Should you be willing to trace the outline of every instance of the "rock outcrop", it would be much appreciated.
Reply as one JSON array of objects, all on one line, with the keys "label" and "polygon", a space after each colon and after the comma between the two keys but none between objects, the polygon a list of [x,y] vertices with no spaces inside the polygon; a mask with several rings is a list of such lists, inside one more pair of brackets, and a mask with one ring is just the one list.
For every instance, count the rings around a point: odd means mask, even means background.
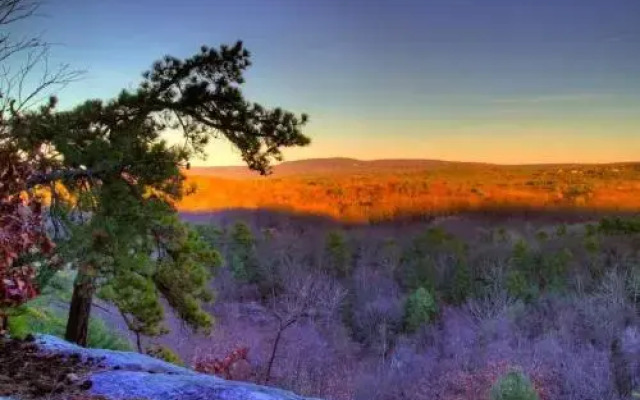
[{"label": "rock outcrop", "polygon": [[89,393],[95,395],[101,395],[113,400],[145,399],[152,400],[313,400],[308,398],[304,398],[287,391],[236,381],[229,381],[210,375],[201,374],[139,353],[84,348],[76,346],[56,337],[47,335],[38,335],[36,342],[41,350],[58,354],[76,354],[85,359],[99,359],[103,368],[91,371],[87,377],[91,382]]}]

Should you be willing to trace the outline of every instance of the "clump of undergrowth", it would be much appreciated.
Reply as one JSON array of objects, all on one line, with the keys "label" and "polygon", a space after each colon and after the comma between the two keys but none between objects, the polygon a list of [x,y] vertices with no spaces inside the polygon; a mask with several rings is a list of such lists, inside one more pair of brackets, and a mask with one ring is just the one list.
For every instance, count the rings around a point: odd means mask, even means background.
[{"label": "clump of undergrowth", "polygon": [[162,345],[153,345],[146,348],[146,353],[151,356],[176,365],[184,366],[184,363],[178,354],[177,355],[174,351],[167,347]]},{"label": "clump of undergrowth", "polygon": [[408,298],[405,307],[405,327],[408,332],[415,332],[422,324],[427,323],[434,319],[438,311],[438,306],[432,294],[427,289],[420,287]]},{"label": "clump of undergrowth", "polygon": [[511,371],[499,379],[491,388],[491,400],[539,400],[539,397],[528,377],[519,371]]}]

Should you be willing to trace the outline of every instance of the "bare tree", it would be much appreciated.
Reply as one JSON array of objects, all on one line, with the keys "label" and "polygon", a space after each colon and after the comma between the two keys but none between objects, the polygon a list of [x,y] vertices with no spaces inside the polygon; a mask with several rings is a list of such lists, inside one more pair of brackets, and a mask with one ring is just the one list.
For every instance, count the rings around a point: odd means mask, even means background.
[{"label": "bare tree", "polygon": [[376,271],[367,266],[361,266],[354,274],[352,281],[352,319],[351,323],[356,337],[370,348],[375,350],[384,365],[387,356],[392,349],[396,333],[402,321],[403,311],[403,299],[397,283],[380,271]]},{"label": "bare tree", "polygon": [[[53,45],[40,36],[24,37],[17,37],[11,32],[17,23],[37,17],[42,2],[35,0],[0,0],[0,122],[4,121],[9,115],[15,115],[21,111],[33,107],[54,94],[60,89],[81,76],[81,71],[71,69],[68,64],[50,65],[50,51]],[[6,134],[4,127],[0,134]]]},{"label": "bare tree", "polygon": [[282,336],[287,329],[304,320],[316,321],[329,318],[335,314],[345,295],[345,291],[338,285],[336,281],[325,275],[312,271],[297,263],[289,256],[284,256],[277,268],[283,288],[281,292],[271,298],[269,310],[277,322],[276,334],[271,351],[264,380],[265,384],[269,382],[273,365]]}]

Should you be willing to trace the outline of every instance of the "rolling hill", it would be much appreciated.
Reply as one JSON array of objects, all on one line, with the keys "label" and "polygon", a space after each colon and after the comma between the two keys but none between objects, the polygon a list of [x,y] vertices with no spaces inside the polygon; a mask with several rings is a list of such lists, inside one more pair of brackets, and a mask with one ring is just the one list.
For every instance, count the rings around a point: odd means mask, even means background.
[{"label": "rolling hill", "polygon": [[502,165],[431,160],[382,160],[366,161],[344,158],[328,158],[285,162],[275,166],[272,175],[264,177],[243,167],[199,167],[186,171],[188,183],[195,185],[196,192],[182,200],[178,206],[181,212],[197,212],[236,209],[270,209],[298,213],[307,213],[328,216],[341,220],[362,222],[392,219],[409,215],[430,215],[463,211],[524,209],[543,210],[640,211],[640,163],[525,165]]},{"label": "rolling hill", "polygon": [[[491,164],[457,162],[434,160],[394,159],[387,159],[366,161],[348,158],[318,158],[283,162],[275,166],[273,170],[273,176],[278,177],[297,175],[326,174],[342,174],[375,172],[394,171],[398,172],[402,171],[439,168],[446,166],[487,166]],[[232,178],[257,178],[258,173],[251,171],[246,166],[222,166],[218,167],[193,167],[188,174],[202,176],[212,176]]]}]

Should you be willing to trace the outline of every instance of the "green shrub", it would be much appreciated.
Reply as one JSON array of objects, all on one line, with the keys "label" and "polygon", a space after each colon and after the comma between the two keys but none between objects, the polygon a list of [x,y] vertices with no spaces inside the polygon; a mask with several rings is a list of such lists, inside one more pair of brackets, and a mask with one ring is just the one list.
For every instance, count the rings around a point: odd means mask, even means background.
[{"label": "green shrub", "polygon": [[538,241],[543,242],[549,239],[549,236],[547,232],[540,230],[542,231],[538,231],[535,236]]},{"label": "green shrub", "polygon": [[585,229],[585,233],[587,237],[591,237],[595,236],[598,232],[598,227],[594,224],[587,224]]},{"label": "green shrub", "polygon": [[461,304],[465,302],[468,297],[472,294],[472,282],[471,271],[468,264],[465,261],[460,259],[455,263],[453,280],[450,292],[450,299],[453,304]]},{"label": "green shrub", "polygon": [[[75,271],[63,270],[46,277],[46,283],[40,296],[18,307],[11,312],[8,319],[8,332],[12,337],[23,338],[30,334],[46,334],[63,338],[66,330],[67,312],[55,307],[55,304],[66,305],[71,299]],[[91,348],[101,348],[115,350],[132,350],[129,341],[110,328],[100,318],[91,318],[89,322],[87,346]]]},{"label": "green shrub", "polygon": [[87,347],[94,348],[128,351],[132,350],[132,347],[128,340],[124,338],[116,332],[108,327],[103,320],[96,318],[91,318],[89,323]]},{"label": "green shrub", "polygon": [[234,278],[240,281],[244,282],[248,282],[248,273],[242,256],[237,254],[231,254],[229,257],[229,267],[231,271]]},{"label": "green shrub", "polygon": [[261,277],[258,268],[258,264],[255,252],[255,239],[253,234],[248,225],[242,222],[236,222],[232,228],[230,235],[229,251],[228,252],[228,265],[234,277],[241,281],[255,283],[259,282]]},{"label": "green shrub", "polygon": [[516,269],[525,273],[529,273],[534,271],[535,267],[535,258],[529,248],[526,242],[520,239],[514,246],[512,253],[511,261],[511,265]]},{"label": "green shrub", "polygon": [[423,287],[431,291],[435,291],[436,287],[436,270],[434,260],[428,256],[413,259],[407,258],[403,258],[400,271],[401,275],[400,280],[403,286],[410,291],[416,290],[421,287]]},{"label": "green shrub", "polygon": [[218,227],[212,224],[189,224],[189,227],[196,231],[197,233],[206,243],[215,248],[220,248],[224,243],[224,231]]},{"label": "green shrub", "polygon": [[604,234],[614,235],[615,234],[621,234],[628,235],[640,233],[640,219],[636,218],[625,218],[616,217],[612,218],[603,218],[600,222],[598,226],[598,231]]},{"label": "green shrub", "polygon": [[[41,299],[37,299],[35,304],[30,303],[21,307],[10,316],[8,322],[8,329],[10,336],[18,338],[23,338],[29,334],[47,334],[63,338],[65,333],[67,320],[66,313],[54,310],[49,307],[40,305],[37,301]],[[88,334],[88,341],[87,346],[91,348],[98,348],[127,351],[133,349],[127,340],[111,329],[107,327],[103,321],[97,318],[91,318],[89,323]]]},{"label": "green shrub", "polygon": [[414,238],[411,244],[404,249],[400,262],[399,280],[406,289],[413,290],[423,287],[433,291],[443,289],[446,294],[452,289],[438,279],[437,266],[454,262],[462,261],[465,257],[467,249],[464,243],[440,227],[430,229]]},{"label": "green shrub", "polygon": [[572,260],[573,256],[572,252],[568,249],[563,250],[552,254],[544,255],[541,260],[540,273],[540,277],[546,289],[553,291],[560,291],[565,288],[566,276],[569,266],[569,262]]},{"label": "green shrub", "polygon": [[509,295],[522,300],[528,301],[535,297],[538,291],[537,285],[529,280],[526,275],[521,270],[513,269],[508,272],[506,282],[506,288]]},{"label": "green shrub", "polygon": [[[509,294],[512,296],[528,301],[537,296],[540,290],[546,283],[550,277],[546,275],[548,270],[562,269],[552,259],[547,260],[544,253],[536,252],[531,250],[526,242],[521,240],[516,243],[513,249],[510,264],[510,268],[507,274],[506,281],[506,288]],[[550,264],[547,267],[546,263]]]},{"label": "green shrub", "polygon": [[587,254],[587,268],[593,280],[596,281],[602,278],[604,271],[604,265],[601,261],[601,244],[598,236],[594,235],[588,235],[588,233],[584,239],[583,244]]},{"label": "green shrub", "polygon": [[8,320],[8,328],[9,334],[13,337],[21,339],[30,334],[37,333],[54,335],[60,337],[64,336],[66,320],[50,310],[28,305],[23,305],[13,313]]},{"label": "green shrub", "polygon": [[177,355],[174,351],[167,347],[162,345],[152,345],[146,349],[146,353],[151,356],[173,364],[181,366],[184,366],[184,362],[182,360],[179,355]]},{"label": "green shrub", "polygon": [[419,240],[423,240],[427,246],[437,247],[440,246],[445,246],[455,240],[455,237],[447,232],[446,230],[441,227],[437,227],[433,228],[429,228],[427,231]]},{"label": "green shrub", "polygon": [[338,277],[345,277],[349,275],[351,271],[351,253],[344,236],[341,232],[335,232],[328,233],[325,246],[325,256],[326,266],[331,274]]},{"label": "green shrub", "polygon": [[512,371],[499,379],[491,388],[491,400],[539,400],[539,397],[532,385],[530,380],[523,374],[516,371]]},{"label": "green shrub", "polygon": [[431,321],[438,314],[438,306],[432,294],[427,289],[420,287],[410,295],[405,304],[405,314],[404,318],[405,328],[406,332],[414,332],[423,324]]}]

